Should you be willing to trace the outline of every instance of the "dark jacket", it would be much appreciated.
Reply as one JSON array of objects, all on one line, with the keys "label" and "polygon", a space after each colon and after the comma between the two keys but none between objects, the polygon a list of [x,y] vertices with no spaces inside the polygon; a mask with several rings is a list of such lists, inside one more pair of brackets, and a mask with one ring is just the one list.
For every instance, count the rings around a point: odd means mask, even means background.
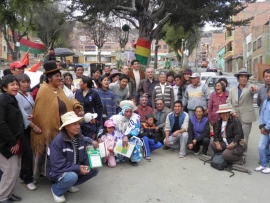
[{"label": "dark jacket", "polygon": [[[226,135],[228,144],[230,144],[232,142],[239,143],[240,140],[244,138],[242,127],[241,123],[239,119],[234,117],[231,114],[227,122],[226,129]],[[214,135],[214,142],[219,141],[223,141],[223,139],[221,133],[222,119],[218,119]]]},{"label": "dark jacket", "polygon": [[54,182],[58,182],[65,172],[74,172],[80,175],[80,165],[89,165],[89,163],[86,150],[86,145],[82,135],[79,134],[79,153],[78,164],[76,164],[76,151],[73,146],[67,133],[65,130],[62,130],[53,140],[49,146],[47,152],[47,160],[46,171],[47,177],[50,181]]},{"label": "dark jacket", "polygon": [[89,123],[85,123],[84,120],[81,124],[81,130],[83,135],[92,139],[92,135],[96,133],[97,129],[97,125],[95,123],[93,124]]},{"label": "dark jacket", "polygon": [[210,133],[210,131],[209,122],[207,117],[203,117],[201,121],[199,123],[195,115],[191,117],[189,121],[188,134],[189,135],[188,144],[192,144],[193,139],[200,141],[204,139],[205,137],[209,137]]},{"label": "dark jacket", "polygon": [[44,59],[44,63],[50,61],[56,61],[56,57],[55,54],[52,55],[49,53],[45,55]]},{"label": "dark jacket", "polygon": [[0,152],[4,157],[8,159],[13,155],[10,151],[11,148],[17,144],[18,139],[19,139],[23,136],[24,132],[24,124],[22,114],[19,108],[18,103],[15,97],[10,95],[6,93],[3,93],[0,97]]},{"label": "dark jacket", "polygon": [[[144,78],[144,79],[140,81],[140,83],[138,91],[141,97],[144,93],[146,93],[148,94],[148,78]],[[158,81],[157,81],[154,77],[153,80],[153,86],[155,86],[160,82]],[[152,97],[152,95],[148,95],[149,99],[153,98]]]},{"label": "dark jacket", "polygon": [[77,90],[75,94],[75,98],[79,101],[84,108],[84,112],[87,113],[97,113],[98,115],[97,120],[101,121],[103,110],[103,106],[99,95],[96,91],[91,88],[88,92],[84,98],[82,90]]},{"label": "dark jacket", "polygon": [[156,139],[158,135],[158,133],[156,133],[155,128],[156,128],[155,125],[151,126],[147,126],[149,125],[145,123],[142,123],[141,126],[140,130],[140,134],[139,137],[141,138],[145,136],[146,136],[151,139]]}]

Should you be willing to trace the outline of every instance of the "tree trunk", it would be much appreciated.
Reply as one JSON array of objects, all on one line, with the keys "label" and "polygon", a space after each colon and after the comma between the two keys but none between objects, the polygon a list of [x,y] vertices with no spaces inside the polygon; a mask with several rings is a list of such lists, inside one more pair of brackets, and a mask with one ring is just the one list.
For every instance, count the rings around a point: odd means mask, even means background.
[{"label": "tree trunk", "polygon": [[98,47],[98,63],[101,63],[101,47]]},{"label": "tree trunk", "polygon": [[158,51],[159,47],[158,42],[159,42],[159,38],[157,35],[155,45],[155,49],[154,64],[154,69],[157,69],[158,67]]}]

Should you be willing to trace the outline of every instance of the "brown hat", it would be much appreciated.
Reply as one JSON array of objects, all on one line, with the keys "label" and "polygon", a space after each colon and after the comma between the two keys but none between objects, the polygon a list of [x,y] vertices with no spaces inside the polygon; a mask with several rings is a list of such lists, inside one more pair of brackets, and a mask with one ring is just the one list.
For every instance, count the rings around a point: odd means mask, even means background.
[{"label": "brown hat", "polygon": [[246,68],[241,68],[238,73],[233,76],[238,77],[241,75],[247,75],[249,77],[252,75],[246,71],[248,70],[244,69]]},{"label": "brown hat", "polygon": [[43,66],[45,70],[44,74],[47,74],[60,71],[61,69],[62,71],[62,68],[58,68],[55,61],[51,61],[44,63]]}]

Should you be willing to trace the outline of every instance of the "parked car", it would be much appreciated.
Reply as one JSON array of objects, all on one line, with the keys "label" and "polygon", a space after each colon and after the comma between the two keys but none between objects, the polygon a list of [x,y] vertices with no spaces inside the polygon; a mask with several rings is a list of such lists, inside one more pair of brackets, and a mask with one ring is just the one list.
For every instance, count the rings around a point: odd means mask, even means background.
[{"label": "parked car", "polygon": [[[227,91],[229,92],[232,87],[237,86],[238,86],[238,82],[236,77],[230,76],[209,76],[206,81],[205,84],[208,86],[210,93],[214,92],[215,90],[214,91],[215,83],[221,78],[226,78],[228,82],[228,86],[226,88]],[[257,103],[257,98],[258,94],[256,94],[258,93],[254,94],[253,99],[253,104],[254,108],[258,108]]]},{"label": "parked car", "polygon": [[201,83],[205,83],[208,77],[212,76],[216,76],[217,74],[214,72],[202,72],[201,74],[200,72],[201,78],[200,77]]},{"label": "parked car", "polygon": [[208,66],[206,72],[217,72],[217,68],[214,66]]}]

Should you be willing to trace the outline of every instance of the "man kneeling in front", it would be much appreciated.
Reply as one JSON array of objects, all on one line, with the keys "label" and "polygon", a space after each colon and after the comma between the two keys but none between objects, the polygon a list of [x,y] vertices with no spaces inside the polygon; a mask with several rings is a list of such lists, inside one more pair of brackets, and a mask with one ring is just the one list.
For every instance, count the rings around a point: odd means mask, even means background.
[{"label": "man kneeling in front", "polygon": [[[84,117],[79,117],[72,111],[61,116],[62,126],[59,128],[60,132],[53,140],[49,146],[47,153],[47,159],[46,172],[48,179],[53,182],[51,190],[55,202],[66,202],[64,195],[67,191],[72,192],[77,192],[80,190],[74,185],[79,185],[87,181],[98,174],[98,170],[89,170],[89,163],[86,150],[86,145],[83,136],[79,134],[80,128],[80,122]],[[95,146],[97,145],[96,140],[91,143]]]}]

